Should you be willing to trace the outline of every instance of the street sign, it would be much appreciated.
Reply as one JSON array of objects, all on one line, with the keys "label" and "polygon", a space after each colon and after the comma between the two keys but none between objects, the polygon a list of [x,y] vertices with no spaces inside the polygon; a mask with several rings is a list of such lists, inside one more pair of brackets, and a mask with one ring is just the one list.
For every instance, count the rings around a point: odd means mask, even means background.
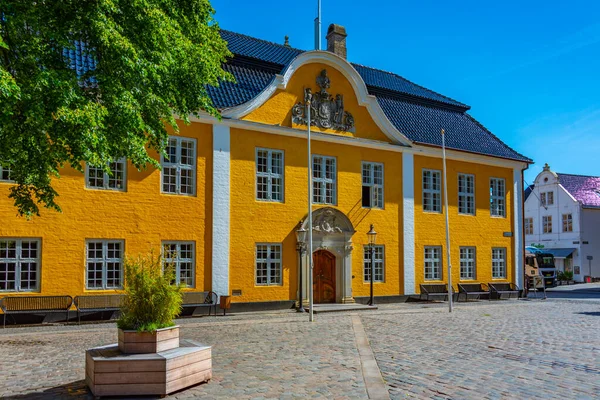
[{"label": "street sign", "polygon": [[593,256],[588,255],[587,258],[587,260],[591,260],[589,261],[593,260]]}]

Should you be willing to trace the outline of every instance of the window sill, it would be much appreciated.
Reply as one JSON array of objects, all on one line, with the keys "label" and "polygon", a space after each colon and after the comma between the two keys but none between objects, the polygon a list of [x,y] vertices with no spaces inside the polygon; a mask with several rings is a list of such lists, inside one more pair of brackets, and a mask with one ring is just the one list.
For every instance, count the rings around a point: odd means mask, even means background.
[{"label": "window sill", "polygon": [[474,213],[463,213],[459,212],[458,215],[461,216],[474,217],[477,215]]},{"label": "window sill", "polygon": [[423,210],[423,213],[428,214],[439,215],[443,215],[443,212],[441,211],[433,211]]},{"label": "window sill", "polygon": [[490,215],[491,218],[496,219],[505,219],[508,217],[504,216],[500,216]]}]

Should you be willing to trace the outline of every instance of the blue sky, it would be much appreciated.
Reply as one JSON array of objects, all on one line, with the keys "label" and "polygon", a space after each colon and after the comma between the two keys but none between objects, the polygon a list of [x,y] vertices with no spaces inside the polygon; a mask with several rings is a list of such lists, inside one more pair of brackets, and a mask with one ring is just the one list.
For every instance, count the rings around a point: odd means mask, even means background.
[{"label": "blue sky", "polygon": [[[536,161],[526,173],[526,182],[531,183],[546,161],[557,172],[594,175],[600,175],[600,1],[512,0],[489,2],[466,0],[459,2],[436,0],[406,1],[381,0],[377,1],[322,0],[323,40],[328,24],[333,23],[344,25],[348,33],[348,57],[350,61],[394,72],[418,84],[470,105],[472,115],[510,146]],[[316,13],[316,0],[302,1],[261,0],[255,1],[213,0],[217,20],[222,28],[281,43],[288,34],[292,47],[309,50],[314,47],[313,22]]]}]

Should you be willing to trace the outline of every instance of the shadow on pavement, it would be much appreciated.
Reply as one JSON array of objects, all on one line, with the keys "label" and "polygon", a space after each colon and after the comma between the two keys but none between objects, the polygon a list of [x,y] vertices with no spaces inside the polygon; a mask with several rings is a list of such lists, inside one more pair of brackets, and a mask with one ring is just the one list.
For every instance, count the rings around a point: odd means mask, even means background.
[{"label": "shadow on pavement", "polygon": [[582,312],[576,313],[576,314],[592,316],[596,316],[600,317],[600,311],[598,312]]}]

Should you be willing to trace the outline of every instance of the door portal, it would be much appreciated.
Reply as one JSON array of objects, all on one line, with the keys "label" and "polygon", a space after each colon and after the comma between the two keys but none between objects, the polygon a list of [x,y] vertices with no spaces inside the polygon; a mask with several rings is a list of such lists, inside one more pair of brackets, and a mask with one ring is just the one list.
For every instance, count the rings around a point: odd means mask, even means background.
[{"label": "door portal", "polygon": [[319,250],[313,253],[313,283],[314,303],[335,303],[336,299],[336,259],[334,255],[328,251],[324,250]]}]

